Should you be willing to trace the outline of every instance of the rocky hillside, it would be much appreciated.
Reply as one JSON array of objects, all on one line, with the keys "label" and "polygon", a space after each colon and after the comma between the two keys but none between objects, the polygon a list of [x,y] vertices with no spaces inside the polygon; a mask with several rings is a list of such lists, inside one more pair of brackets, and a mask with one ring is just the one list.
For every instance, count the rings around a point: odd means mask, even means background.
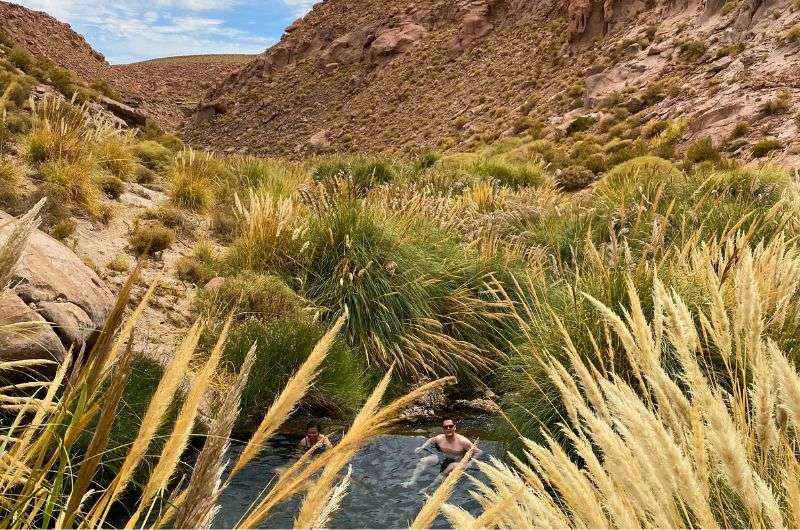
[{"label": "rocky hillside", "polygon": [[87,84],[99,81],[104,82],[120,95],[122,100],[167,129],[175,129],[196,106],[206,92],[252,57],[247,55],[207,55],[167,58],[127,65],[110,65],[101,53],[95,50],[67,24],[57,20],[44,12],[30,10],[21,6],[0,0],[0,30],[7,34],[10,39],[33,55],[46,58],[56,66],[67,69]]},{"label": "rocky hillside", "polygon": [[116,84],[126,90],[130,99],[134,100],[147,115],[155,118],[164,128],[175,129],[180,125],[186,116],[191,114],[203,97],[206,92],[231,73],[253,58],[249,55],[200,55],[196,56],[166,58],[125,65],[116,65],[112,67],[112,75]]},{"label": "rocky hillside", "polygon": [[[325,0],[289,28],[281,42],[226,79],[208,94],[183,132],[191,142],[216,149],[290,155],[312,151],[401,151],[417,149],[468,148],[523,129],[531,119],[567,124],[579,115],[600,123],[604,112],[622,106],[644,118],[693,117],[686,141],[708,133],[719,143],[742,121],[750,123],[752,138],[776,137],[790,157],[798,135],[790,101],[800,98],[800,79],[793,70],[800,59],[800,7],[792,0],[637,0],[441,0],[434,2],[411,0]],[[789,102],[787,112],[764,112],[765,104],[780,97]]]},{"label": "rocky hillside", "polygon": [[56,65],[70,70],[88,82],[109,78],[109,65],[102,54],[93,49],[86,41],[67,24],[59,21],[44,12],[33,11],[12,3],[0,1],[0,30],[8,34],[13,41],[27,49],[32,54],[46,58]]}]

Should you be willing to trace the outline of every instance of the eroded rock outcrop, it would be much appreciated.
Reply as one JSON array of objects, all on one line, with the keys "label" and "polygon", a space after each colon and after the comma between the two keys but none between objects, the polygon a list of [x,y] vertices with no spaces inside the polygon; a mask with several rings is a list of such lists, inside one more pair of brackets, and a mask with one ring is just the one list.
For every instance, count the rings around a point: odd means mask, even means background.
[{"label": "eroded rock outcrop", "polygon": [[[0,326],[13,325],[0,330],[0,361],[23,359],[61,359],[71,346],[77,352],[84,347],[89,347],[113,306],[114,296],[94,271],[87,266],[67,247],[37,229],[31,236],[11,276],[10,286],[0,294]],[[12,224],[0,228],[0,242],[12,231]],[[10,219],[7,214],[0,212],[0,220]]]}]

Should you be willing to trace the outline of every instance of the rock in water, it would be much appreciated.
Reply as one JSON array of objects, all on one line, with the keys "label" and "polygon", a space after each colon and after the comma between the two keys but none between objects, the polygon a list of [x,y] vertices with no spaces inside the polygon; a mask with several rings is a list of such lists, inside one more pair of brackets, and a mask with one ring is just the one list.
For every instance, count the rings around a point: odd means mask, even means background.
[{"label": "rock in water", "polygon": [[[0,362],[23,359],[40,359],[61,360],[71,346],[76,353],[83,347],[89,348],[113,306],[115,298],[99,277],[68,248],[37,229],[31,236],[11,276],[10,284],[0,296]],[[14,226],[8,224],[0,229],[0,242],[5,239]],[[0,220],[10,219],[6,213],[0,212]]]}]

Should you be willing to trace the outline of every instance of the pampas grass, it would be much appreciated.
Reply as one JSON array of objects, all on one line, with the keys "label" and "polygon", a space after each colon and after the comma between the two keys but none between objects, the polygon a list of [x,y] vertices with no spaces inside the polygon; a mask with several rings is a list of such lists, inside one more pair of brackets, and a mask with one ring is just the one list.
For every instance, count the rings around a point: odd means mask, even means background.
[{"label": "pampas grass", "polygon": [[[566,363],[549,356],[542,357],[543,369],[556,384],[569,413],[560,426],[563,442],[546,433],[543,444],[526,440],[525,459],[512,458],[513,468],[498,461],[479,464],[489,482],[477,482],[475,495],[484,510],[478,519],[450,505],[441,508],[452,522],[464,527],[537,527],[541,526],[598,527],[780,527],[796,519],[798,442],[795,429],[780,428],[776,418],[785,410],[789,424],[796,428],[800,376],[774,341],[766,338],[760,282],[752,252],[746,248],[731,269],[736,288],[716,297],[707,309],[690,309],[679,295],[656,280],[654,287],[654,315],[646,317],[633,281],[626,282],[631,305],[622,318],[598,301],[591,299],[618,342],[616,355],[624,356],[635,369],[632,379],[624,379],[611,370],[599,370],[577,355],[566,334],[563,339],[570,354]],[[708,368],[705,351],[731,350],[730,366],[720,373]],[[681,369],[675,374],[679,387],[666,385],[664,367],[667,352],[673,352]],[[714,285],[725,284],[715,275]]]}]

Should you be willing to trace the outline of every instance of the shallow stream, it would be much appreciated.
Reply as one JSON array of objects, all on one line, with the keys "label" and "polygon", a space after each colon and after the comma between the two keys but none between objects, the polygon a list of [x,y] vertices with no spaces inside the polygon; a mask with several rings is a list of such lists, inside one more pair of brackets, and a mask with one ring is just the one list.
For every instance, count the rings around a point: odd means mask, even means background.
[{"label": "shallow stream", "polygon": [[[439,465],[429,467],[416,486],[407,490],[400,485],[410,477],[420,457],[413,450],[423,443],[427,432],[406,433],[381,436],[363,448],[352,460],[352,479],[348,494],[341,508],[330,523],[332,528],[407,528],[426,499],[419,490],[431,483],[439,471]],[[213,527],[228,528],[233,526],[259,496],[266,485],[275,479],[276,470],[291,463],[298,455],[296,447],[299,437],[295,435],[281,435],[273,438],[260,457],[238,475],[221,499],[221,508]],[[300,499],[294,499],[278,507],[261,528],[291,528]],[[469,496],[470,482],[466,477],[461,479],[450,501],[472,512],[477,513],[477,503]],[[487,440],[483,435],[480,444],[485,456],[502,454],[502,443]],[[237,445],[231,448],[231,460],[236,459],[243,446]],[[442,517],[435,522],[435,527],[450,527]],[[469,427],[458,432],[472,438]],[[469,473],[481,477],[480,473],[474,468],[470,468]],[[430,435],[439,432],[431,425]]]}]

